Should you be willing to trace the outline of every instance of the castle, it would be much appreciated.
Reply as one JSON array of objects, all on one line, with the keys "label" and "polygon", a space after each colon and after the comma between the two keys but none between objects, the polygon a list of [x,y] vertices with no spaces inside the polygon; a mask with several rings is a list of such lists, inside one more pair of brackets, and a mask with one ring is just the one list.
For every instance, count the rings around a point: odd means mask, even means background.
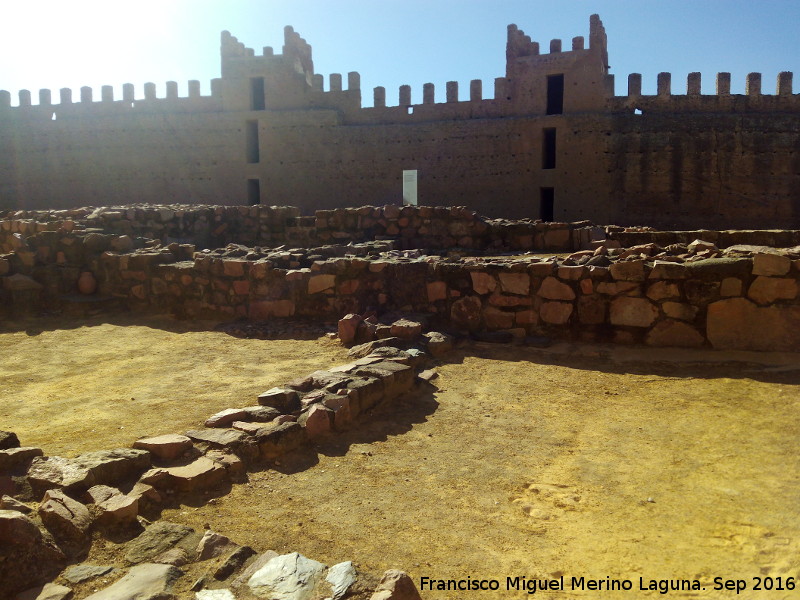
[{"label": "castle", "polygon": [[615,95],[614,76],[609,73],[606,32],[597,14],[591,17],[589,39],[573,37],[569,50],[553,39],[547,53],[513,24],[508,29],[505,75],[494,80],[491,95],[477,79],[464,91],[454,82],[446,83],[446,102],[435,103],[433,83],[424,85],[422,104],[412,104],[410,86],[402,86],[396,95],[375,87],[373,107],[363,107],[359,73],[331,75],[326,92],[322,75],[314,73],[311,46],[288,26],[281,54],[267,47],[259,57],[227,32],[221,34],[221,78],[212,80],[210,96],[201,96],[199,82],[190,80],[188,97],[178,97],[176,82],[168,82],[164,99],[156,96],[154,83],[145,84],[143,97],[137,97],[132,84],[123,85],[122,98],[115,98],[111,86],[102,87],[99,98],[86,86],[75,99],[70,89],[61,89],[57,103],[49,90],[40,90],[35,105],[28,90],[19,92],[19,106],[12,106],[9,92],[0,91],[0,210],[141,203],[293,205],[306,212],[345,206],[396,204],[403,202],[403,172],[416,177],[418,204],[467,206],[489,216],[565,221],[588,219],[598,223],[643,224],[667,228],[800,228],[800,95],[792,93],[792,73],[779,73],[776,94],[762,94],[761,74],[748,74],[745,95],[730,94],[730,73],[717,74],[716,95],[701,94],[700,73],[689,73],[685,94],[673,94],[670,73],[659,73],[657,95],[642,95],[640,74],[629,75],[626,95]]}]

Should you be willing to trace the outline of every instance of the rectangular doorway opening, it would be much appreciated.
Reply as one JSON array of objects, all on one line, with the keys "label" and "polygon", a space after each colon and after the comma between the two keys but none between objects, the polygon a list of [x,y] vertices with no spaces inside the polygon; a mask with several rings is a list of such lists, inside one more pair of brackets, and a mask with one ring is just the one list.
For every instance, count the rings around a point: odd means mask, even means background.
[{"label": "rectangular doorway opening", "polygon": [[556,128],[543,128],[542,167],[544,169],[554,169],[556,166]]},{"label": "rectangular doorway opening", "polygon": [[248,205],[257,205],[261,203],[261,198],[260,179],[247,179],[247,189]]},{"label": "rectangular doorway opening", "polygon": [[246,159],[248,164],[255,164],[260,162],[260,153],[259,140],[258,121],[254,120],[246,121]]},{"label": "rectangular doorway opening", "polygon": [[265,81],[263,77],[254,77],[250,79],[251,105],[251,110],[265,110]]},{"label": "rectangular doorway opening", "polygon": [[564,75],[561,74],[547,76],[547,100],[546,115],[563,114],[564,85]]},{"label": "rectangular doorway opening", "polygon": [[554,217],[554,188],[550,187],[542,187],[540,190],[540,219],[545,222],[552,222]]}]

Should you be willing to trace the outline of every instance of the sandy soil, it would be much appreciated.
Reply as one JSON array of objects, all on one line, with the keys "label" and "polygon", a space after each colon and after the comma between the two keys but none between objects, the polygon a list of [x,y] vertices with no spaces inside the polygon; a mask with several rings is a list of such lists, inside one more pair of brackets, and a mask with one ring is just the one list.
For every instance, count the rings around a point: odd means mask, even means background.
[{"label": "sandy soil", "polygon": [[257,404],[257,395],[298,375],[346,362],[346,351],[328,339],[241,339],[212,329],[213,322],[190,324],[167,317],[135,318],[117,315],[111,320],[96,318],[85,320],[41,320],[18,324],[12,331],[1,332],[2,366],[0,373],[0,427],[16,431],[23,445],[42,447],[47,455],[73,456],[82,452],[130,446],[137,438],[168,433],[178,433],[200,426],[207,417],[222,409]]},{"label": "sandy soil", "polygon": [[[350,559],[374,574],[389,568],[405,569],[416,579],[497,579],[500,592],[423,591],[425,599],[525,598],[526,592],[506,591],[506,577],[565,578],[567,592],[536,592],[545,598],[660,598],[658,591],[639,592],[639,579],[699,579],[706,590],[668,593],[671,598],[734,598],[735,591],[714,591],[714,577],[745,580],[749,590],[738,598],[798,598],[797,591],[753,592],[754,577],[800,577],[800,460],[795,449],[800,429],[800,356],[614,349],[564,344],[545,350],[472,344],[454,352],[438,370],[435,386],[378,411],[360,429],[285,458],[271,469],[250,474],[250,482],[205,505],[165,510],[162,517],[201,529],[207,524],[241,543],[280,552],[297,551],[328,564]],[[153,406],[159,414],[146,433],[165,433],[164,412],[182,401],[169,418],[176,423],[193,399],[205,405],[202,416],[228,405],[196,398],[210,384],[240,402],[265,386],[344,359],[342,353],[321,340],[293,353],[270,341],[241,351],[242,370],[230,373],[222,359],[248,340],[204,341],[203,336],[98,325],[80,330],[44,332],[38,336],[2,335],[6,356],[25,352],[26,359],[14,359],[13,381],[31,381],[11,394],[15,409],[0,414],[4,427],[19,431],[25,442],[78,450],[67,431],[87,431],[87,417],[70,420],[66,403],[53,416],[45,399],[66,400],[81,381],[81,399],[103,405],[99,397],[126,398],[124,381],[159,398]],[[77,334],[65,348],[87,349],[102,343],[109,360],[86,360],[80,375],[65,367],[43,378],[42,354],[61,355],[69,333]],[[571,577],[630,579],[634,589],[620,592],[570,590]],[[49,440],[54,424],[31,429],[32,417],[65,420],[60,440]],[[150,370],[130,366],[157,351]],[[258,371],[282,363],[300,372]],[[148,419],[146,409],[137,408],[130,417]],[[7,371],[1,388],[13,387]],[[721,363],[732,358],[759,362]],[[199,391],[186,392],[194,380]],[[130,395],[147,399],[142,390]]]}]

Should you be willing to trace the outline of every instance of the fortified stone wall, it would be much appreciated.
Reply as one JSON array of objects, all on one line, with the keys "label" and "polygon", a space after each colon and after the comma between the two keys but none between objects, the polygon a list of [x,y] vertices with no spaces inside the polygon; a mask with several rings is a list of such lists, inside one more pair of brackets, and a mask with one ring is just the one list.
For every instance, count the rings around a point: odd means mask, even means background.
[{"label": "fortified stone wall", "polygon": [[437,102],[434,83],[424,84],[421,104],[412,104],[410,86],[402,86],[396,94],[375,87],[372,107],[363,107],[359,73],[330,74],[326,88],[323,76],[314,72],[311,47],[289,27],[280,55],[267,47],[260,56],[224,31],[221,44],[221,78],[212,81],[210,96],[200,96],[198,82],[190,82],[188,98],[177,97],[177,84],[168,81],[166,98],[156,98],[154,84],[145,84],[143,97],[137,98],[132,84],[126,85],[120,100],[107,85],[98,101],[86,87],[74,103],[71,90],[62,90],[56,105],[49,90],[42,90],[35,105],[28,91],[19,92],[19,106],[11,106],[10,93],[0,93],[0,208],[16,209],[136,203],[239,204],[296,204],[303,213],[373,203],[400,204],[402,171],[417,170],[420,204],[464,205],[492,217],[655,225],[663,229],[800,227],[800,97],[792,92],[792,73],[780,73],[775,95],[762,93],[761,74],[749,74],[745,95],[730,95],[730,74],[718,74],[716,94],[701,94],[700,73],[689,74],[685,94],[672,95],[670,73],[659,74],[657,95],[641,95],[641,75],[630,75],[627,95],[615,96],[613,75],[609,74],[605,28],[596,15],[591,18],[588,46],[582,36],[573,38],[570,49],[562,49],[561,40],[551,40],[548,54],[514,25],[508,27],[506,74],[487,86],[475,79],[468,92],[447,81],[444,101]]}]

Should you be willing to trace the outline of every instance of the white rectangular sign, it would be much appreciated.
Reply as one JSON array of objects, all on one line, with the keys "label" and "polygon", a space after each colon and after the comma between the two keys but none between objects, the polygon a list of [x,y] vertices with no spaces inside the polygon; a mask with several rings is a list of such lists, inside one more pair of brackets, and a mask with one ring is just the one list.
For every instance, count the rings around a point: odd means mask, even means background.
[{"label": "white rectangular sign", "polygon": [[417,206],[417,180],[418,170],[403,170],[403,204]]}]

